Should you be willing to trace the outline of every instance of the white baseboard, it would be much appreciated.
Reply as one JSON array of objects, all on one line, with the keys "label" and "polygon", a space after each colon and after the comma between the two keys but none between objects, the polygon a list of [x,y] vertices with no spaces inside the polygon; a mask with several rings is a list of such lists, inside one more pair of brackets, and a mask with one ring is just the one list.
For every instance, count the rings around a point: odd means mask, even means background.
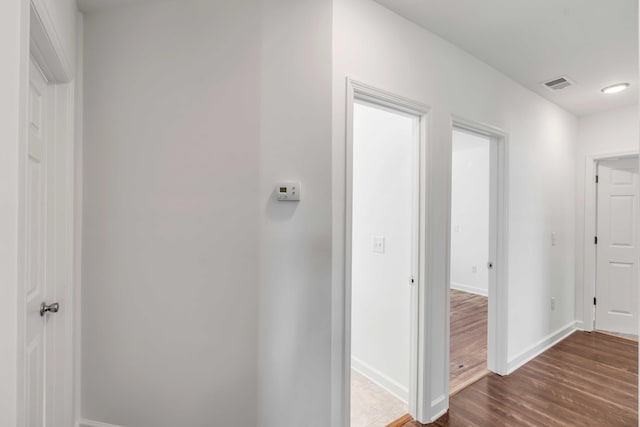
[{"label": "white baseboard", "polygon": [[449,409],[448,404],[449,403],[448,396],[442,395],[436,399],[431,402],[431,408],[433,415],[430,420],[426,420],[425,423],[430,424],[428,423],[433,423],[447,413]]},{"label": "white baseboard", "polygon": [[509,361],[507,365],[508,369],[507,374],[511,374],[519,368],[528,362],[544,352],[554,345],[566,338],[577,330],[575,321],[572,322],[552,333],[538,342]]},{"label": "white baseboard", "polygon": [[371,381],[395,396],[404,402],[408,402],[409,390],[396,381],[390,378],[371,366],[353,356],[351,357],[351,368]]},{"label": "white baseboard", "polygon": [[450,285],[451,289],[457,290],[482,296],[487,297],[488,297],[488,289],[483,289],[471,286],[464,284],[453,282],[451,282]]},{"label": "white baseboard", "polygon": [[124,427],[111,424],[95,421],[84,419],[79,419],[77,423],[76,422],[77,427]]}]

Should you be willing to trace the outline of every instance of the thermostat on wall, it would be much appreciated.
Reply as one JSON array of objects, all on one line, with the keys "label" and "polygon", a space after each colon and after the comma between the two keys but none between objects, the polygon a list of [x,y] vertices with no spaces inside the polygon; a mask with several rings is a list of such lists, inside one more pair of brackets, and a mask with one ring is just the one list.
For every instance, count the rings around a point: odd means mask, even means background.
[{"label": "thermostat on wall", "polygon": [[299,201],[301,193],[301,187],[300,182],[281,182],[276,185],[275,193],[278,201]]}]

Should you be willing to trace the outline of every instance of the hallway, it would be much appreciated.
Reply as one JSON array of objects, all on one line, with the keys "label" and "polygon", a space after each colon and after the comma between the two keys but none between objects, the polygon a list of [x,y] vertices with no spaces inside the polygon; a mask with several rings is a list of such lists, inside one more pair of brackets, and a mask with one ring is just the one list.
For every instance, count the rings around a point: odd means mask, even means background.
[{"label": "hallway", "polygon": [[[451,398],[449,415],[430,426],[448,427],[549,426],[638,426],[638,348],[636,342],[600,333],[576,332],[507,377],[491,374],[470,386]],[[423,427],[422,423],[408,422],[404,427]]]}]

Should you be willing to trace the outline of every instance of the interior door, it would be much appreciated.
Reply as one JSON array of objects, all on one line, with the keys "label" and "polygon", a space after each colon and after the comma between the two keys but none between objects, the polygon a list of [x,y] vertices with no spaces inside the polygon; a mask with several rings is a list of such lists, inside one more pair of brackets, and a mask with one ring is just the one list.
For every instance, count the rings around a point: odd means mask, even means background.
[{"label": "interior door", "polygon": [[52,282],[55,272],[53,249],[55,247],[53,190],[52,185],[53,170],[50,166],[50,160],[53,152],[52,145],[55,129],[52,122],[53,106],[53,90],[32,58],[30,66],[29,82],[28,137],[25,189],[25,280],[25,299],[26,307],[25,340],[26,426],[31,427],[43,427],[54,424],[47,422],[51,417],[51,408],[48,404],[52,397],[50,380],[53,375],[52,365],[55,351],[54,332],[49,324],[51,315],[57,311],[57,304],[52,304],[50,299],[55,293],[55,286]]},{"label": "interior door", "polygon": [[638,335],[637,302],[638,267],[637,262],[638,255],[637,232],[639,210],[638,197],[638,158],[627,158],[623,159],[602,161],[598,165],[597,240],[596,313],[596,329],[627,334]]}]

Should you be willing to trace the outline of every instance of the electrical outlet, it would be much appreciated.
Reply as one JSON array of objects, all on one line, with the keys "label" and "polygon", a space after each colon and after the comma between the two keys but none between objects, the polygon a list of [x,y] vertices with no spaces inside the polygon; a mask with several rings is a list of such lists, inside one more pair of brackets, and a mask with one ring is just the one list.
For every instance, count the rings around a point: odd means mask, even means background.
[{"label": "electrical outlet", "polygon": [[384,253],[385,249],[385,238],[382,236],[373,236],[372,239],[372,251],[375,253]]},{"label": "electrical outlet", "polygon": [[556,246],[557,244],[557,234],[554,232],[552,232],[551,235],[551,242],[552,246]]},{"label": "electrical outlet", "polygon": [[556,307],[556,298],[554,297],[552,297],[550,303],[550,305],[551,311],[555,311]]}]

